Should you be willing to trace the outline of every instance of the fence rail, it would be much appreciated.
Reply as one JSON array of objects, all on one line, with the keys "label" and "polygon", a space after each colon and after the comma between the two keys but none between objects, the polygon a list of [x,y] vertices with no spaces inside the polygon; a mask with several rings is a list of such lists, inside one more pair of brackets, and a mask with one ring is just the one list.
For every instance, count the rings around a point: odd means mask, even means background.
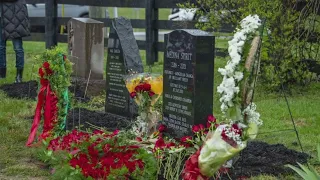
[{"label": "fence rail", "polygon": [[[146,8],[145,20],[139,19],[131,19],[131,23],[134,29],[135,28],[145,29],[146,35],[145,41],[137,40],[137,42],[139,49],[146,50],[146,54],[147,64],[152,64],[158,60],[158,51],[164,51],[164,43],[158,41],[159,29],[171,30],[180,29],[194,29],[196,24],[194,21],[179,21],[159,20],[159,9],[164,8],[176,8],[178,3],[183,3],[187,2],[196,3],[196,0],[191,0],[187,1],[183,0],[26,0],[28,4],[35,4],[46,3],[46,17],[30,17],[31,26],[36,28],[31,28],[34,30],[31,37],[26,38],[27,41],[45,41],[47,49],[58,44],[58,42],[63,43],[67,43],[67,35],[58,34],[58,28],[54,28],[65,24],[66,26],[71,17],[57,17],[57,13],[58,9],[57,4],[83,5],[90,6],[115,7],[138,8]],[[103,22],[105,27],[110,27],[113,19],[99,18],[93,18],[96,20]],[[224,25],[219,30],[219,32],[228,33],[233,31],[232,25]],[[216,56],[226,56],[226,49],[220,49],[216,48]],[[108,42],[106,38],[104,42]]]}]

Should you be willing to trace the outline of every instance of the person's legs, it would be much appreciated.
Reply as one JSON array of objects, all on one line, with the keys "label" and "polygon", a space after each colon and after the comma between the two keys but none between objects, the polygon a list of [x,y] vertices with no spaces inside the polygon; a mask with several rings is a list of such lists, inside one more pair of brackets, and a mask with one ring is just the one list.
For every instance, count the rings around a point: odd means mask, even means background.
[{"label": "person's legs", "polygon": [[22,38],[17,38],[12,40],[14,48],[14,50],[16,54],[16,66],[17,72],[16,79],[16,83],[18,83],[22,82],[22,77],[24,65],[24,52]]},{"label": "person's legs", "polygon": [[6,77],[6,40],[3,39],[2,34],[2,29],[0,24],[0,79]]}]

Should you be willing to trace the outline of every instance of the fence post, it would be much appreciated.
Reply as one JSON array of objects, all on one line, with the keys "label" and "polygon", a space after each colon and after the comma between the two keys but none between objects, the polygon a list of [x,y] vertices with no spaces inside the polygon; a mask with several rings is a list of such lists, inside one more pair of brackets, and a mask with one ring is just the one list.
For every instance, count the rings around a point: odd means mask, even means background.
[{"label": "fence post", "polygon": [[57,17],[58,7],[57,0],[45,0],[45,12],[46,16],[45,25],[45,36],[46,48],[48,49],[53,47],[57,45],[58,28]]},{"label": "fence post", "polygon": [[158,29],[156,29],[156,22],[158,19],[159,13],[158,9],[155,8],[155,0],[146,0],[145,18],[146,24],[146,43],[145,41],[146,47],[146,59],[147,65],[153,65],[155,61],[156,63],[158,60],[158,52],[157,48],[158,36]]}]

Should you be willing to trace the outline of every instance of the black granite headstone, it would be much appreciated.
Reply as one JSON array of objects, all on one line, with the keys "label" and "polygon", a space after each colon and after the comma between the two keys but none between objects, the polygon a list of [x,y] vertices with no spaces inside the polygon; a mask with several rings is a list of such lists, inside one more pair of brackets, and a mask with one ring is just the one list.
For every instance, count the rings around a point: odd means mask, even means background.
[{"label": "black granite headstone", "polygon": [[213,102],[213,85],[214,63],[214,48],[215,37],[206,32],[198,30],[176,30],[166,35],[165,36],[164,69],[163,73],[164,77],[163,102],[163,119],[170,128],[176,129],[176,134],[179,138],[184,135],[190,134],[192,125],[197,124],[205,124],[207,115],[212,114]]},{"label": "black granite headstone", "polygon": [[127,75],[133,72],[142,73],[143,71],[143,67],[137,43],[136,42],[130,20],[121,17],[115,19],[112,23],[110,30],[108,42],[108,52],[106,72],[106,103],[105,111],[111,113],[123,116],[131,116],[137,113],[137,106],[134,102],[130,97],[123,78]]}]

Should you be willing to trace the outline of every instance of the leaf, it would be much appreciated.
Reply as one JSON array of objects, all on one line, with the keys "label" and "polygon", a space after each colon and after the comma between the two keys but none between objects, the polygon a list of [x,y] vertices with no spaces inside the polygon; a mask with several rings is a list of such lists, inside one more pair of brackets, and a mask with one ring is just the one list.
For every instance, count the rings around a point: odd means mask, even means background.
[{"label": "leaf", "polygon": [[52,150],[49,150],[47,153],[48,156],[52,156],[53,152]]},{"label": "leaf", "polygon": [[311,171],[314,175],[316,179],[320,179],[320,175],[319,174],[314,167],[310,166],[310,169]]},{"label": "leaf", "polygon": [[290,168],[300,175],[303,179],[308,180],[309,180],[307,174],[305,172],[298,168],[294,166],[290,165],[287,165],[285,166]]},{"label": "leaf", "polygon": [[310,171],[310,169],[308,167],[303,165],[299,163],[297,163],[300,167],[307,175],[308,176],[308,180],[311,179],[309,180],[314,180],[312,179],[319,180],[317,179],[315,173],[314,175],[312,171]]}]

